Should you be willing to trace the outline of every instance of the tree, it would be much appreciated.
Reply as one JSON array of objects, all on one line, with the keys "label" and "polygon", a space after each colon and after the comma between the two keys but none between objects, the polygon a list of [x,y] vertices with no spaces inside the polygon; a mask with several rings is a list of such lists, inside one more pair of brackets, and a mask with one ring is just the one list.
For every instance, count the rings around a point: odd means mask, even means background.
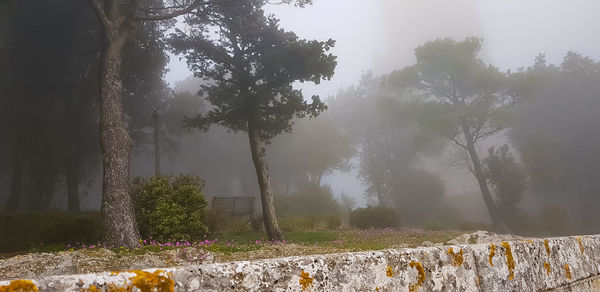
[{"label": "tree", "polygon": [[520,164],[516,162],[507,144],[505,144],[498,148],[492,147],[488,148],[488,156],[483,160],[484,172],[494,191],[500,215],[507,222],[511,222],[510,217],[518,213],[518,205],[522,198],[523,192],[527,189],[526,176]]},{"label": "tree", "polygon": [[141,23],[145,21],[157,21],[168,20],[180,15],[186,14],[196,10],[197,16],[202,14],[201,8],[211,5],[211,1],[196,0],[190,1],[167,1],[166,5],[149,1],[134,0],[124,3],[118,0],[89,0],[102,28],[103,51],[100,59],[99,76],[100,83],[99,90],[99,112],[100,120],[99,124],[103,166],[102,205],[101,209],[104,234],[106,242],[118,246],[135,246],[139,244],[139,234],[135,221],[133,206],[128,190],[129,184],[129,157],[132,146],[132,142],[123,117],[123,78],[122,74],[123,50],[126,43],[132,36]]},{"label": "tree", "polygon": [[308,120],[300,120],[295,123],[293,129],[293,134],[282,135],[275,138],[269,148],[270,154],[268,162],[274,170],[273,183],[280,183],[280,189],[284,189],[286,194],[290,194],[290,188],[295,186],[296,188],[307,183],[319,187],[324,175],[336,170],[344,171],[349,170],[350,166],[348,162],[355,154],[354,147],[349,134],[343,132],[339,124],[327,112],[314,119]]},{"label": "tree", "polygon": [[600,63],[576,52],[570,52],[565,55],[562,63],[558,65],[546,64],[542,54],[537,57],[534,65],[515,75],[519,93],[526,100],[516,111],[510,133],[511,143],[520,154],[520,158],[529,177],[529,189],[531,193],[545,203],[564,205],[576,217],[578,232],[585,233],[598,232],[599,213],[595,211],[600,205],[600,183],[598,179],[600,175],[600,156],[597,151],[600,147],[600,136],[595,134],[597,126],[600,122]]},{"label": "tree", "polygon": [[476,38],[468,38],[460,43],[450,39],[430,41],[415,49],[417,63],[400,71],[392,72],[385,81],[391,86],[410,89],[413,94],[427,102],[421,109],[420,123],[424,130],[433,132],[449,140],[468,153],[468,164],[478,183],[492,221],[497,230],[508,231],[502,222],[488,187],[487,181],[477,149],[477,144],[487,137],[499,132],[507,127],[507,109],[513,105],[515,100],[506,87],[507,75],[490,65],[486,65],[476,56],[481,48],[481,40]]},{"label": "tree", "polygon": [[[262,7],[265,1],[261,0],[235,1],[220,3],[206,19],[192,18],[186,20],[191,29],[188,34],[180,31],[172,36],[171,44],[176,52],[185,55],[189,65],[197,77],[201,77],[212,82],[202,86],[202,93],[209,100],[213,107],[208,114],[187,119],[188,126],[196,127],[206,131],[211,124],[218,124],[235,131],[247,132],[253,161],[260,190],[265,228],[270,239],[277,240],[282,238],[275,216],[273,198],[265,155],[265,144],[278,134],[291,131],[294,117],[316,116],[327,107],[314,95],[310,104],[304,100],[302,92],[293,88],[291,83],[311,81],[318,84],[321,79],[329,79],[333,74],[336,63],[335,56],[326,53],[334,44],[333,39],[323,42],[298,39],[294,33],[285,31],[279,28],[277,19],[272,16],[265,16]],[[211,29],[216,30],[217,36],[211,39],[210,34]]]}]

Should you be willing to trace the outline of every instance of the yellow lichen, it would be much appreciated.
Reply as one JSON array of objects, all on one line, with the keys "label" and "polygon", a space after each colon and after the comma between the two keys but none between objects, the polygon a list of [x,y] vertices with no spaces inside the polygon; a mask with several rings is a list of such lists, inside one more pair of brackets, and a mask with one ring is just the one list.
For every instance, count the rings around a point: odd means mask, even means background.
[{"label": "yellow lichen", "polygon": [[301,286],[303,291],[309,288],[313,283],[313,278],[310,277],[308,272],[305,272],[303,269],[301,272],[299,283]]},{"label": "yellow lichen", "polygon": [[[172,278],[173,274],[160,270],[156,270],[154,273],[138,270],[127,271],[136,275],[129,278],[131,284],[124,286],[120,286],[112,284],[107,284],[108,292],[129,292],[133,291],[133,288],[138,288],[141,292],[160,291],[174,291],[174,281]],[[90,290],[97,288],[94,286],[90,286],[88,291],[99,291],[97,290]],[[117,275],[121,272],[111,272],[111,275]]]},{"label": "yellow lichen", "polygon": [[544,239],[544,245],[548,256],[552,255],[551,254],[551,250],[549,246],[549,242],[548,239]]},{"label": "yellow lichen", "polygon": [[393,277],[393,271],[391,267],[389,266],[387,266],[386,271],[386,276],[389,277]]},{"label": "yellow lichen", "polygon": [[160,270],[157,270],[153,273],[142,271],[131,271],[137,275],[129,279],[132,281],[132,286],[139,288],[143,292],[148,291],[152,291],[155,289],[159,291],[174,291],[174,280],[170,278],[172,275],[166,273]]},{"label": "yellow lichen", "polygon": [[505,253],[507,262],[507,265],[509,272],[508,280],[512,280],[514,279],[514,275],[515,263],[512,253],[510,245],[508,242],[504,241],[503,243],[502,241],[502,245],[505,249]]},{"label": "yellow lichen", "polygon": [[409,286],[409,292],[417,292],[419,291],[419,287],[424,283],[426,277],[425,272],[421,263],[417,261],[411,261],[409,265],[412,268],[416,268],[418,272],[418,276],[417,283]]},{"label": "yellow lichen", "polygon": [[0,287],[0,292],[28,292],[35,291],[35,292],[39,291],[37,287],[32,281],[28,280],[14,280],[9,283],[9,285],[1,286]]},{"label": "yellow lichen", "polygon": [[495,254],[495,252],[496,246],[492,243],[491,242],[490,247],[489,259],[488,259],[490,266],[494,266],[493,262],[492,260]]},{"label": "yellow lichen", "polygon": [[376,286],[375,290],[378,291],[380,291],[379,287]]},{"label": "yellow lichen", "polygon": [[463,263],[463,252],[462,248],[458,253],[454,253],[453,249],[451,246],[448,250],[448,254],[453,257],[453,265],[456,266],[461,266]]},{"label": "yellow lichen", "polygon": [[572,277],[572,276],[569,265],[567,264],[566,263],[564,267],[565,271],[565,275],[567,279],[571,279]]},{"label": "yellow lichen", "polygon": [[99,292],[102,290],[98,288],[98,287],[94,285],[91,285],[87,288],[82,288],[81,291],[84,292]]},{"label": "yellow lichen", "polygon": [[584,248],[581,240],[581,236],[578,236],[577,239],[582,256],[584,253]]},{"label": "yellow lichen", "polygon": [[545,262],[544,265],[545,271],[546,269],[546,274],[550,274],[551,272],[551,267],[549,263],[547,262]]}]

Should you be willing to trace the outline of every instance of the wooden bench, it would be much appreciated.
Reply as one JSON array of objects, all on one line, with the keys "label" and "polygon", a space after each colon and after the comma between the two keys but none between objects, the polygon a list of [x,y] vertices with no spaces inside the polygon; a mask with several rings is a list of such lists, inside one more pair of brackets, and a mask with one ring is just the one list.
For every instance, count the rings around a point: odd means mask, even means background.
[{"label": "wooden bench", "polygon": [[211,208],[214,210],[220,210],[224,215],[233,216],[248,216],[253,217],[254,201],[256,197],[243,197],[213,197]]}]

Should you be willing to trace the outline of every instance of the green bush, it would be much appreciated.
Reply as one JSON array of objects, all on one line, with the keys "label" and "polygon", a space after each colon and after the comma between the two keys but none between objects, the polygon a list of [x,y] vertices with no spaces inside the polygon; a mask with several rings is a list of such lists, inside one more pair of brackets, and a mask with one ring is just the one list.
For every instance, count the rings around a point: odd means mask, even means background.
[{"label": "green bush", "polygon": [[149,179],[137,178],[133,181],[131,193],[134,202],[137,220],[141,236],[145,238],[152,238],[159,241],[186,240],[200,239],[208,230],[205,224],[206,218],[205,208],[207,204],[201,190],[204,182],[196,176],[182,174],[178,176],[163,176],[153,177]]},{"label": "green bush", "polygon": [[399,215],[394,209],[382,207],[375,207],[369,206],[365,208],[359,208],[354,210],[350,212],[349,217],[350,225],[361,229],[378,228],[386,228],[388,227],[397,228],[401,226],[401,220]]}]

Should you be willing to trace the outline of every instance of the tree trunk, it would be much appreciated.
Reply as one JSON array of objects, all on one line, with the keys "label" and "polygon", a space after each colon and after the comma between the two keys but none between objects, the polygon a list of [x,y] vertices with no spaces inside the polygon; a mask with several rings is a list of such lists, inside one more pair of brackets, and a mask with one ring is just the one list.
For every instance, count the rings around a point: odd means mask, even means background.
[{"label": "tree trunk", "polygon": [[154,108],[152,116],[153,120],[154,135],[155,157],[155,176],[160,176],[160,149],[159,128],[159,117],[158,110]]},{"label": "tree trunk", "polygon": [[79,188],[79,173],[78,164],[74,158],[67,158],[65,162],[65,173],[67,192],[67,211],[80,211]]},{"label": "tree trunk", "polygon": [[487,208],[495,230],[499,232],[507,233],[510,231],[503,222],[499,216],[497,208],[493,199],[490,192],[485,175],[483,171],[482,165],[474,146],[474,142],[468,126],[463,123],[462,127],[466,142],[466,147],[472,162],[473,166],[474,175],[478,182],[480,189],[483,198]]},{"label": "tree trunk", "polygon": [[23,171],[23,161],[21,152],[17,150],[13,157],[12,173],[11,186],[9,196],[5,204],[4,208],[5,212],[12,212],[17,211],[20,202],[22,197]]},{"label": "tree trunk", "polygon": [[266,150],[263,142],[256,127],[250,120],[248,123],[248,134],[252,158],[256,172],[261,196],[261,201],[263,213],[263,218],[265,229],[270,240],[282,240],[283,238],[276,219],[273,198],[273,194],[271,189],[270,180],[268,173],[268,167],[264,158]]},{"label": "tree trunk", "polygon": [[126,29],[111,29],[105,27],[103,31],[105,39],[104,48],[99,71],[100,76],[100,88],[99,103],[100,121],[99,125],[103,164],[102,204],[101,209],[104,236],[107,243],[114,246],[125,246],[130,247],[138,245],[140,237],[135,219],[133,204],[129,192],[129,155],[132,148],[132,142],[123,119],[123,96],[121,76],[122,50],[128,33]]}]

